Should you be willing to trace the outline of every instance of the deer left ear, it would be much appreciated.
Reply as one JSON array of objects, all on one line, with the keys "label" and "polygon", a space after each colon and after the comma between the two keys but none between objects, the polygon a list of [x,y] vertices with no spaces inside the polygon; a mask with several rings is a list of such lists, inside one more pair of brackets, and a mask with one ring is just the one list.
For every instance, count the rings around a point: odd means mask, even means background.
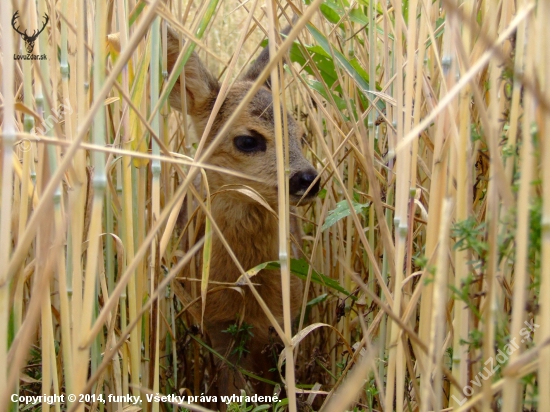
[{"label": "deer left ear", "polygon": [[[259,76],[263,70],[268,64],[270,59],[269,50],[269,46],[266,46],[261,53],[248,70],[244,75],[242,79],[250,81],[255,81]],[[287,35],[290,31],[292,26],[287,26],[280,34]],[[270,79],[269,76],[265,83],[265,86],[270,89],[271,89]]]}]

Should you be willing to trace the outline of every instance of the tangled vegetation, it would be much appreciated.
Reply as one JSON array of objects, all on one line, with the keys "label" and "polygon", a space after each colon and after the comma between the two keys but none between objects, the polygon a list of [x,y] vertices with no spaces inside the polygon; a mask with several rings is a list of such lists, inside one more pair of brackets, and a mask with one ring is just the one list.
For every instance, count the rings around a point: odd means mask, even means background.
[{"label": "tangled vegetation", "polygon": [[[176,217],[182,202],[210,203],[195,197],[186,176],[208,166],[187,116],[171,109],[167,97],[177,78],[168,72],[166,57],[167,26],[175,30],[221,80],[230,84],[265,45],[268,29],[293,24],[289,35],[275,39],[281,52],[281,100],[305,129],[303,152],[320,173],[322,188],[314,202],[298,211],[303,231],[302,258],[245,269],[250,276],[265,268],[287,270],[304,281],[306,295],[285,347],[273,330],[273,343],[265,352],[285,382],[274,387],[276,403],[245,399],[231,404],[229,411],[526,411],[544,410],[550,399],[550,346],[550,214],[550,96],[550,2],[538,0],[390,1],[354,0],[256,1],[131,0],[123,1],[15,0],[1,3],[1,54],[0,359],[0,411],[31,410],[208,410],[209,389],[217,377],[213,359],[224,357],[212,349],[196,318],[189,311],[185,299],[200,299],[200,289],[183,293],[178,278],[182,263],[200,247],[183,250]],[[238,320],[225,331],[236,355],[246,358],[254,329]],[[48,15],[44,31],[37,35],[33,52],[47,59],[11,59],[29,48],[20,34],[39,29]],[[46,395],[86,394],[81,403],[67,400],[49,405]],[[186,396],[184,400],[151,401],[154,394]],[[42,396],[39,403],[28,403],[25,396]],[[293,374],[284,371],[292,353]],[[11,18],[18,9],[18,33]],[[268,19],[267,7],[276,12],[277,19]],[[141,403],[131,403],[129,396],[140,396]]]}]

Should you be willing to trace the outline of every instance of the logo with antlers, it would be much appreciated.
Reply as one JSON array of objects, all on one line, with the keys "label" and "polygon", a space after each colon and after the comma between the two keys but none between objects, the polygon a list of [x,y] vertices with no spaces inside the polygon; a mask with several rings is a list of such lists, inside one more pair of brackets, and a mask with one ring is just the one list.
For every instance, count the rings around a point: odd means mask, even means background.
[{"label": "logo with antlers", "polygon": [[28,36],[26,28],[24,32],[19,31],[19,26],[16,27],[16,21],[19,16],[18,11],[16,11],[12,18],[12,26],[15,31],[20,34],[25,43],[26,50],[29,54],[33,52],[35,42],[38,36],[45,28],[49,20],[49,16],[45,13],[44,16],[45,20],[43,26],[40,30],[34,30],[32,35]]}]

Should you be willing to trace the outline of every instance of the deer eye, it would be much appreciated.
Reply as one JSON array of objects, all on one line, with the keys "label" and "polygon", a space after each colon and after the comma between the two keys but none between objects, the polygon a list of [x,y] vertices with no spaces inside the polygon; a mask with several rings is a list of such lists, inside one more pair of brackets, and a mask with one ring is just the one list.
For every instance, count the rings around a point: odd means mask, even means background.
[{"label": "deer eye", "polygon": [[234,144],[236,148],[240,151],[247,153],[251,153],[261,151],[266,151],[266,143],[264,138],[260,136],[252,136],[246,135],[244,136],[237,136],[234,140]]}]

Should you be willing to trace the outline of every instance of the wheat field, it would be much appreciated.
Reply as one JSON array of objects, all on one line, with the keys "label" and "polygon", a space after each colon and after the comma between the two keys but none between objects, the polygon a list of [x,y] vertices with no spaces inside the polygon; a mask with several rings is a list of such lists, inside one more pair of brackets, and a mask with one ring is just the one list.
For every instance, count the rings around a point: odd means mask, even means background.
[{"label": "wheat field", "polygon": [[[167,26],[173,28],[222,83],[229,86],[256,57],[269,33],[278,50],[270,65],[284,73],[274,93],[307,131],[302,150],[321,175],[321,190],[313,203],[298,210],[303,232],[303,259],[269,263],[281,267],[281,276],[299,276],[306,288],[300,316],[284,332],[283,345],[273,346],[282,380],[273,392],[282,396],[276,403],[232,403],[229,411],[550,411],[550,145],[544,138],[550,131],[550,2],[543,0],[389,0],[267,0],[170,0],[124,1],[14,0],[1,3],[0,310],[0,412],[17,410],[68,411],[209,411],[208,391],[216,377],[214,353],[185,300],[201,298],[198,289],[183,297],[178,288],[179,271],[201,245],[182,251],[176,221],[182,202],[198,202],[208,211],[209,199],[197,199],[191,180],[210,166],[188,117],[170,108],[167,97],[179,74],[168,73],[166,57]],[[291,21],[293,28],[287,36],[272,36]],[[181,404],[170,398],[158,399],[163,395],[186,396]],[[288,209],[281,208],[280,222],[289,221]],[[36,59],[23,59],[29,48]],[[235,342],[246,352],[246,339]]]}]

